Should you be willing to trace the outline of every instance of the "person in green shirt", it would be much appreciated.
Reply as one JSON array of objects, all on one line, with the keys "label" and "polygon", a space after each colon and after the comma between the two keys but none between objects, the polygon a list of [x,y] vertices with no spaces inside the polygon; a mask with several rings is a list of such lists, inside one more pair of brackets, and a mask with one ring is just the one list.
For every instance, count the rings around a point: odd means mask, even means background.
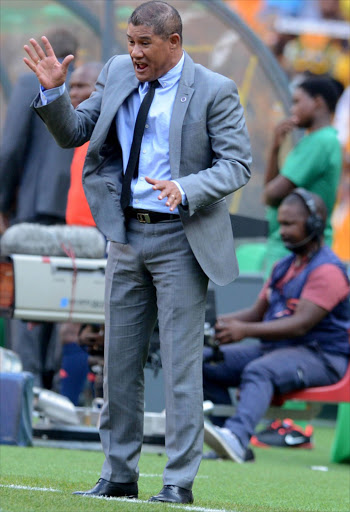
[{"label": "person in green shirt", "polygon": [[[282,199],[292,192],[294,188],[301,187],[322,197],[327,207],[328,213],[325,234],[325,244],[332,246],[332,230],[330,218],[336,200],[337,190],[341,175],[342,163],[342,153],[336,130],[332,126],[332,119],[337,102],[342,92],[340,84],[330,77],[310,75],[295,87],[290,117],[276,126],[265,173],[264,194],[264,201],[267,206],[267,217],[269,230],[264,267],[265,272],[268,276],[275,262],[288,254],[280,238],[277,217],[277,210]],[[287,135],[295,128],[306,129],[306,134],[288,154],[281,168],[279,166],[279,154],[283,143]]]}]

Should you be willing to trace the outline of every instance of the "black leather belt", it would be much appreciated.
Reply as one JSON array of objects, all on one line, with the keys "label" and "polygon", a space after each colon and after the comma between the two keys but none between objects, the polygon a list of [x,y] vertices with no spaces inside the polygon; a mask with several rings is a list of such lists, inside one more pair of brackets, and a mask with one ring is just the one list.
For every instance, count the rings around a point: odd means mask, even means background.
[{"label": "black leather belt", "polygon": [[171,214],[144,210],[140,209],[136,209],[129,207],[125,209],[125,218],[133,218],[137,220],[141,223],[157,223],[163,221],[175,220],[181,218],[176,214]]}]

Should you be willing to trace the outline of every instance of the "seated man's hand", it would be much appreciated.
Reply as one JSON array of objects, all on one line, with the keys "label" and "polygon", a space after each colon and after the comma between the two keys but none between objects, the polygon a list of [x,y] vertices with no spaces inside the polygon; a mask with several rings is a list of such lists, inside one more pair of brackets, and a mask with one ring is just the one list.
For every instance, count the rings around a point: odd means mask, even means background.
[{"label": "seated man's hand", "polygon": [[104,345],[104,326],[97,329],[97,327],[89,324],[89,325],[84,326],[84,328],[80,331],[78,339],[79,344],[87,347],[89,351],[103,351]]},{"label": "seated man's hand", "polygon": [[4,234],[7,229],[8,229],[9,225],[9,219],[7,215],[5,213],[1,212],[0,213],[0,235]]},{"label": "seated man's hand", "polygon": [[218,318],[215,326],[216,334],[216,338],[219,342],[221,344],[229,343],[233,342],[237,342],[243,339],[246,335],[246,323],[236,319],[229,316],[223,316]]}]

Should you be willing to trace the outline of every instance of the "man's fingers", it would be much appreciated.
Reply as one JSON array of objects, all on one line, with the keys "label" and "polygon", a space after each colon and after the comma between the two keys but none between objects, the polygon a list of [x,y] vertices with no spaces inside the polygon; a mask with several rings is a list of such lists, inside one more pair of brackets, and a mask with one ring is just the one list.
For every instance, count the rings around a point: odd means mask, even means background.
[{"label": "man's fingers", "polygon": [[147,182],[152,185],[153,190],[159,190],[160,194],[158,195],[158,199],[162,200],[167,197],[168,198],[165,204],[169,207],[170,211],[172,211],[181,203],[182,199],[180,192],[176,186],[171,181],[165,180],[156,180],[145,176]]},{"label": "man's fingers", "polygon": [[31,38],[30,41],[30,42],[34,49],[37,55],[36,59],[38,59],[39,58],[41,60],[45,58],[46,56],[45,52],[43,50],[39,44],[35,39]]},{"label": "man's fingers", "polygon": [[73,55],[69,55],[65,57],[62,63],[62,67],[66,70],[68,70],[69,64],[74,60],[74,56]]},{"label": "man's fingers", "polygon": [[153,179],[147,176],[146,175],[145,179],[147,183],[154,185],[156,185],[159,180]]},{"label": "man's fingers", "polygon": [[26,58],[23,58],[23,60],[28,67],[34,72],[36,71],[36,66],[33,62]]},{"label": "man's fingers", "polygon": [[40,60],[38,56],[28,45],[24,45],[24,49],[28,55],[31,60],[31,63],[35,65],[36,64],[38,60]]},{"label": "man's fingers", "polygon": [[56,56],[50,43],[46,36],[42,36],[42,38],[41,39],[44,45],[47,56],[53,57],[57,57]]},{"label": "man's fingers", "polygon": [[168,199],[166,203],[166,205],[170,207],[170,211],[173,211],[181,201],[181,198],[175,197],[177,196],[173,193],[170,193],[170,195],[168,195]]}]

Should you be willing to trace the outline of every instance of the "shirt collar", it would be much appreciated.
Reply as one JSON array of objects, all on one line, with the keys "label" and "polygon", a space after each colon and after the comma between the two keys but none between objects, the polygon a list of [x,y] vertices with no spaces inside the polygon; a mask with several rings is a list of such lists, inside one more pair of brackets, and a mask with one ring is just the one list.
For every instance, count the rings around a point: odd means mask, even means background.
[{"label": "shirt collar", "polygon": [[184,63],[184,53],[183,53],[181,58],[177,64],[164,75],[158,79],[158,80],[162,87],[163,88],[167,87],[168,88],[176,84],[179,80],[180,79]]}]

